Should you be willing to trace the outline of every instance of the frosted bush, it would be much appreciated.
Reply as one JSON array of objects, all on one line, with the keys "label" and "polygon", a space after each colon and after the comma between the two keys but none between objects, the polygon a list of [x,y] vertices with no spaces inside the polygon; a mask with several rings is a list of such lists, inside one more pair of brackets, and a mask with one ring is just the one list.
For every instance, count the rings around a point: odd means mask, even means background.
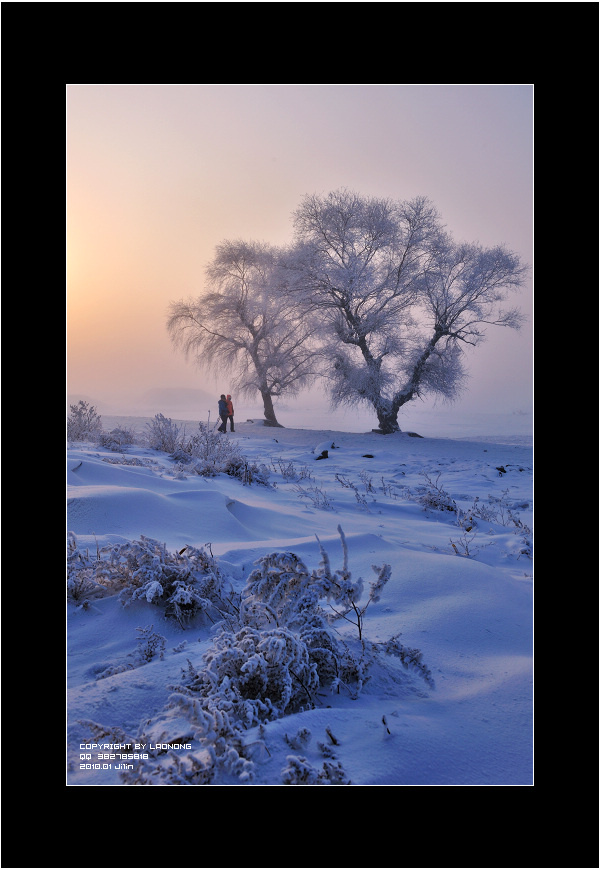
[{"label": "frosted bush", "polygon": [[425,509],[444,511],[457,512],[457,506],[455,501],[442,487],[439,482],[441,475],[438,475],[434,482],[425,471],[422,475],[426,481],[426,485],[413,492],[409,490],[409,496],[414,500],[421,504]]},{"label": "frosted bush", "polygon": [[297,730],[296,736],[290,737],[285,733],[284,738],[290,747],[296,750],[299,750],[307,747],[311,740],[312,734],[308,728],[303,727]]},{"label": "frosted bush", "polygon": [[153,624],[144,628],[137,628],[136,630],[139,634],[138,645],[136,654],[139,660],[145,663],[151,661],[157,656],[162,660],[164,656],[166,641],[165,637],[160,635],[153,631]]},{"label": "frosted bush", "polygon": [[108,576],[114,576],[110,569],[116,569],[119,584],[124,584],[118,595],[124,606],[136,600],[143,600],[165,608],[165,616],[175,618],[182,627],[186,627],[199,615],[203,615],[212,623],[229,616],[231,599],[226,599],[225,580],[214,558],[201,549],[188,546],[178,553],[170,554],[164,545],[143,536],[140,541],[115,546],[111,549],[108,559]]},{"label": "frosted bush", "polygon": [[138,637],[137,649],[132,653],[129,653],[127,657],[130,661],[106,668],[101,671],[96,678],[98,680],[104,679],[120,673],[140,667],[150,662],[157,657],[162,661],[164,658],[164,652],[166,644],[166,639],[162,636],[153,631],[153,624],[144,628],[137,627]]},{"label": "frosted bush", "polygon": [[322,768],[318,770],[309,763],[305,757],[301,756],[289,755],[286,759],[287,766],[282,770],[282,784],[298,785],[351,784],[340,762],[331,760],[324,762]]},{"label": "frosted bush", "polygon": [[[420,650],[403,646],[396,635],[386,643],[373,643],[365,640],[363,620],[369,604],[378,600],[391,574],[389,565],[374,568],[376,575],[365,601],[363,579],[353,580],[348,567],[348,552],[344,534],[338,526],[343,552],[343,566],[334,571],[322,545],[320,567],[311,571],[295,553],[272,553],[258,560],[240,596],[224,592],[224,581],[212,556],[189,547],[171,556],[161,544],[143,536],[139,542],[111,547],[108,559],[99,560],[97,571],[109,590],[119,589],[123,603],[139,599],[164,607],[183,623],[189,612],[202,612],[219,622],[211,645],[197,664],[189,659],[177,685],[171,685],[168,706],[172,715],[189,720],[194,745],[185,757],[170,751],[156,752],[122,775],[125,784],[242,784],[254,781],[254,756],[266,750],[264,724],[292,713],[324,705],[317,692],[327,686],[334,692],[344,688],[357,699],[371,665],[381,653],[398,657],[405,669],[415,671],[433,687],[430,670],[423,664]],[[285,784],[350,784],[334,753],[337,741],[326,728],[332,745],[317,744],[326,759],[321,769],[313,768],[302,755],[289,756],[282,777]],[[163,652],[162,638],[153,634],[151,625],[144,636],[147,660]],[[287,739],[291,749],[302,750],[308,745],[311,733],[306,729]],[[356,628],[356,633],[345,638],[331,624],[342,619]],[[257,727],[260,738],[248,740],[248,730]],[[148,742],[141,734],[135,741]]]},{"label": "frosted bush", "polygon": [[[379,600],[384,587],[391,575],[390,565],[372,566],[377,578],[371,584],[366,601],[361,601],[364,589],[362,577],[354,581],[348,567],[348,554],[346,542],[342,529],[338,525],[343,551],[343,563],[341,568],[333,572],[327,552],[320,544],[321,560],[319,568],[310,572],[302,560],[292,553],[272,553],[258,560],[256,569],[249,575],[241,600],[240,621],[258,628],[269,626],[285,626],[295,631],[306,647],[310,660],[316,667],[321,686],[330,686],[333,692],[343,687],[355,698],[361,690],[368,670],[379,648],[364,639],[364,616],[370,604]],[[358,649],[353,652],[349,643],[330,627],[337,620],[345,620],[357,628]]]},{"label": "frosted bush", "polygon": [[198,431],[194,434],[182,444],[183,449],[193,458],[210,459],[219,456],[223,458],[229,455],[234,451],[237,451],[237,443],[232,441],[228,436],[224,437],[213,428],[201,422],[198,425]]},{"label": "frosted bush", "polygon": [[105,588],[88,577],[82,570],[76,574],[72,575],[67,578],[67,599],[86,609],[89,607],[90,601],[95,598],[103,597],[106,592]]},{"label": "frosted bush", "polygon": [[286,758],[287,766],[282,772],[282,780],[284,784],[306,784],[311,785],[318,784],[319,778],[318,772],[304,757],[291,755]]},{"label": "frosted bush", "polygon": [[272,553],[258,560],[257,567],[250,573],[243,591],[240,610],[240,618],[243,624],[253,625],[260,628],[276,625],[285,625],[293,629],[299,628],[306,619],[308,613],[320,612],[319,601],[321,591],[316,573],[310,574],[304,562],[293,553]]},{"label": "frosted bush", "polygon": [[188,672],[185,686],[190,693],[212,699],[222,709],[233,715],[247,728],[266,720],[278,718],[300,709],[314,706],[314,694],[319,684],[316,666],[310,660],[306,645],[292,632],[284,628],[275,628],[262,632],[247,626],[236,632],[222,631],[214,640],[213,645],[203,656],[204,667],[199,671]]},{"label": "frosted bush", "polygon": [[[194,473],[203,476],[210,477],[225,473],[242,481],[245,485],[255,483],[268,485],[269,471],[265,465],[248,461],[241,453],[237,442],[219,433],[202,422],[198,423],[198,431],[187,438],[184,430],[162,414],[157,414],[151,423],[147,424],[146,442],[149,447],[167,453],[178,466],[177,474]],[[111,444],[110,438],[106,436],[106,447]]]},{"label": "frosted bush", "polygon": [[[196,745],[193,750],[182,756],[174,751],[155,751],[134,770],[122,775],[127,784],[178,784],[193,785],[216,784],[250,784],[254,779],[253,747],[246,744],[245,733],[239,722],[211,698],[199,700],[187,694],[175,693],[170,700],[170,706],[190,722]],[[146,738],[142,742],[151,743]]]},{"label": "frosted bush", "polygon": [[193,472],[205,476],[214,476],[221,473],[225,473],[240,480],[245,484],[259,483],[267,486],[269,473],[265,466],[249,462],[240,452],[237,442],[211,429],[203,423],[199,423],[198,432],[186,440],[182,440],[179,449],[172,454],[171,458],[179,462]]},{"label": "frosted bush", "polygon": [[306,648],[294,634],[284,629],[274,629],[264,632],[247,627],[235,632],[222,630],[215,638],[212,647],[203,655],[203,667],[198,669],[188,659],[188,665],[169,699],[169,707],[182,717],[188,719],[197,745],[192,752],[180,759],[173,753],[145,760],[134,771],[124,774],[125,781],[132,784],[170,784],[251,783],[255,778],[253,756],[262,740],[248,744],[246,733],[249,728],[312,705],[311,695],[318,687],[316,668],[309,660]]},{"label": "frosted bush", "polygon": [[106,587],[96,580],[96,568],[99,556],[92,557],[87,549],[84,551],[79,548],[76,537],[72,532],[68,532],[67,541],[67,599],[82,607],[87,609],[91,600],[102,597],[107,594]]},{"label": "frosted bush", "polygon": [[136,443],[136,436],[133,429],[121,428],[116,428],[108,432],[101,432],[98,441],[98,445],[115,452],[120,451],[125,447],[132,445]]},{"label": "frosted bush", "polygon": [[[314,627],[314,616],[323,617],[322,625],[335,619],[350,618],[357,627],[359,640],[362,636],[365,611],[371,602],[379,600],[383,589],[391,575],[390,565],[380,567],[372,566],[378,578],[371,583],[369,597],[363,605],[359,605],[365,585],[361,577],[354,581],[348,567],[348,550],[343,530],[338,526],[343,552],[343,563],[340,569],[332,571],[328,554],[319,542],[321,557],[320,568],[309,573],[305,563],[292,553],[273,553],[257,561],[258,567],[249,576],[242,596],[241,619],[256,624],[272,622],[298,628],[312,621]],[[324,610],[318,602],[324,598],[330,606],[326,620]]]},{"label": "frosted bush", "polygon": [[395,635],[387,641],[382,643],[372,643],[374,649],[382,651],[389,655],[393,655],[400,659],[404,668],[420,675],[433,689],[434,683],[432,673],[422,660],[422,653],[419,649],[407,647],[399,641],[399,635]]},{"label": "frosted bush", "polygon": [[109,457],[103,456],[101,457],[102,461],[108,464],[145,468],[152,469],[158,473],[160,473],[160,465],[155,461],[148,459],[142,459],[136,456],[127,456],[123,455],[119,457]]},{"label": "frosted bush", "polygon": [[231,587],[227,588],[226,580],[215,559],[204,550],[189,546],[176,553],[170,553],[164,544],[144,536],[139,540],[106,547],[94,561],[77,549],[75,537],[71,535],[68,562],[68,590],[71,598],[86,583],[92,595],[96,586],[96,595],[118,595],[124,607],[135,601],[142,601],[163,608],[166,616],[176,619],[184,629],[198,617],[203,616],[211,623],[232,619],[237,613],[237,598]]},{"label": "frosted bush", "polygon": [[240,456],[234,456],[227,460],[223,467],[223,471],[227,474],[241,480],[244,485],[259,484],[269,486],[269,470],[264,464],[251,462]]},{"label": "frosted bush", "polygon": [[148,447],[167,453],[172,453],[178,449],[181,445],[181,427],[177,426],[172,420],[159,413],[154,418],[151,422],[146,424],[146,439]]},{"label": "frosted bush", "polygon": [[77,405],[70,405],[70,414],[67,420],[67,439],[70,441],[95,441],[102,431],[101,417],[97,413],[95,407],[89,405],[86,401],[80,400]]}]

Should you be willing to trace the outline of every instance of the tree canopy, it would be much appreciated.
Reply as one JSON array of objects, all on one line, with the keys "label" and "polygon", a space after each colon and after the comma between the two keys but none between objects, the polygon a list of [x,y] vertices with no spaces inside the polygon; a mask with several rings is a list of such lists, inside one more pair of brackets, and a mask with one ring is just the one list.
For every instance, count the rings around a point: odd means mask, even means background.
[{"label": "tree canopy", "polygon": [[326,344],[331,363],[328,375],[334,402],[348,404],[369,403],[376,413],[382,433],[398,431],[397,412],[407,402],[431,392],[451,399],[459,393],[465,380],[464,344],[477,345],[484,339],[486,325],[519,328],[523,319],[517,309],[501,307],[508,293],[521,285],[526,269],[517,256],[501,246],[486,250],[477,245],[456,244],[445,231],[434,207],[424,196],[405,202],[362,197],[345,189],[321,197],[307,195],[294,216],[295,244],[288,262],[293,278],[289,281],[290,292],[298,297],[300,305],[321,316],[321,341]]}]

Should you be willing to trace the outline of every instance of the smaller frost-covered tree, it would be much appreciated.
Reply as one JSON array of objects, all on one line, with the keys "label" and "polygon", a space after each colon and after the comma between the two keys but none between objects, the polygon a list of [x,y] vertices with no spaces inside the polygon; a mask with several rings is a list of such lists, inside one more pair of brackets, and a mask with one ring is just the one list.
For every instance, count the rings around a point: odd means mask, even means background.
[{"label": "smaller frost-covered tree", "polygon": [[274,409],[274,399],[295,393],[309,384],[316,372],[317,355],[311,341],[315,326],[310,319],[301,316],[294,302],[283,293],[283,277],[278,265],[279,254],[276,248],[254,242],[226,241],[217,247],[215,259],[207,266],[208,292],[195,299],[172,303],[167,327],[174,345],[182,349],[187,359],[191,357],[200,369],[213,372],[222,377],[224,373],[232,374],[232,388],[241,395],[254,398],[258,392],[263,400],[265,425],[279,426]]}]

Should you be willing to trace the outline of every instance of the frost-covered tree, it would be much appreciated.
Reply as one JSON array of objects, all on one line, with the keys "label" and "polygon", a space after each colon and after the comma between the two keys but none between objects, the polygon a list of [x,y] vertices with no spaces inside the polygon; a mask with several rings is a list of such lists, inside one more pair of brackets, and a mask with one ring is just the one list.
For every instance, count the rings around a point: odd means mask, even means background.
[{"label": "frost-covered tree", "polygon": [[309,319],[300,317],[294,300],[282,292],[282,274],[278,267],[278,250],[256,242],[226,241],[216,247],[216,256],[206,269],[208,292],[197,299],[172,303],[167,325],[174,345],[182,349],[187,359],[191,357],[199,368],[216,373],[233,375],[232,387],[238,394],[254,397],[258,391],[262,398],[266,425],[279,426],[272,401],[283,395],[294,394],[309,383],[316,372],[316,357],[311,338],[314,329]]},{"label": "frost-covered tree", "polygon": [[424,196],[405,202],[363,197],[346,190],[338,190],[324,197],[306,196],[294,216],[296,245],[287,261],[290,275],[287,286],[306,310],[319,315],[322,342],[327,347],[332,398],[335,404],[369,404],[374,408],[382,434],[398,431],[398,411],[412,399],[434,393],[451,400],[461,392],[466,376],[464,349],[484,341],[486,326],[495,325],[518,329],[523,319],[517,309],[502,307],[507,294],[520,286],[528,267],[521,265],[518,256],[501,246],[485,249],[475,244],[456,244],[444,230],[433,206]]}]

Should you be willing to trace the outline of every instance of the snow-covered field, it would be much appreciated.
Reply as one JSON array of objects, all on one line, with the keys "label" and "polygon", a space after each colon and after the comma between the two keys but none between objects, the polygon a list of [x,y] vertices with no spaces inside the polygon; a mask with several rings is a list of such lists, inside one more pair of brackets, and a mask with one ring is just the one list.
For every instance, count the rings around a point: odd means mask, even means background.
[{"label": "snow-covered field", "polygon": [[[493,441],[484,434],[449,438],[292,428],[273,429],[236,419],[236,432],[222,437],[236,440],[245,459],[269,470],[268,485],[244,482],[223,473],[213,477],[181,472],[169,455],[137,445],[120,454],[83,442],[69,445],[67,530],[75,535],[79,550],[94,554],[110,545],[152,537],[172,552],[193,547],[210,552],[236,592],[241,592],[258,559],[273,552],[295,553],[311,571],[321,564],[320,541],[335,570],[342,567],[342,528],[353,581],[363,577],[366,601],[375,566],[390,565],[391,578],[364,615],[364,638],[381,644],[400,632],[402,645],[419,650],[433,680],[403,666],[397,657],[378,655],[360,692],[322,688],[304,709],[251,728],[245,734],[253,785],[282,785],[292,757],[301,759],[309,781],[324,781],[323,772],[329,764],[344,772],[338,781],[355,785],[533,785],[532,540],[533,448],[524,428]],[[67,785],[125,785],[116,764],[138,764],[118,757],[119,750],[98,748],[127,737],[134,744],[192,746],[169,751],[181,758],[203,754],[191,719],[174,712],[168,701],[190,663],[198,671],[213,643],[215,629],[208,623],[185,628],[143,598],[123,607],[117,595],[92,599],[87,606],[69,600],[67,614]],[[163,654],[139,660],[141,630],[164,639]],[[105,431],[120,423],[143,430],[142,418],[102,418]],[[357,627],[345,620],[334,624],[343,637],[356,647]],[[234,774],[221,772],[213,784],[241,784]],[[459,511],[439,509],[440,492],[452,499]],[[165,750],[152,749],[151,764],[168,757]],[[316,459],[324,444],[335,444],[323,460]],[[105,730],[90,731],[90,720]]]}]

